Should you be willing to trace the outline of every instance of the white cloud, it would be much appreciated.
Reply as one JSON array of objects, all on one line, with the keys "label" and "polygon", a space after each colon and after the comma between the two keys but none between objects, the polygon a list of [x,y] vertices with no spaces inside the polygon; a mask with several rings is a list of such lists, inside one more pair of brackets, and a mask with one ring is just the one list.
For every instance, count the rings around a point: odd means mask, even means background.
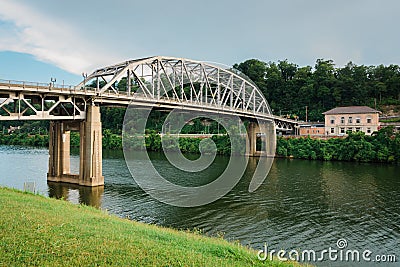
[{"label": "white cloud", "polygon": [[0,50],[4,50],[32,54],[39,60],[53,64],[65,70],[75,74],[80,74],[83,72],[89,72],[98,67],[119,61],[122,57],[108,53],[106,54],[102,49],[87,41],[84,37],[80,36],[79,31],[71,27],[63,21],[56,18],[51,18],[30,7],[18,3],[14,1],[0,0],[0,20],[9,22],[4,24],[0,24],[0,32],[1,36],[0,43]]},{"label": "white cloud", "polygon": [[400,55],[397,48],[400,43],[399,35],[394,34],[400,2],[395,0],[386,0],[384,5],[373,0],[336,1],[324,2],[319,0],[285,1],[252,1],[248,2],[237,0],[205,1],[142,1],[120,0],[116,1],[76,0],[62,1],[40,0],[0,0],[0,50],[8,50],[32,54],[39,60],[48,62],[73,73],[90,72],[94,69],[128,59],[159,55],[186,57],[202,60],[215,61],[231,64],[243,61],[251,57],[269,61],[277,61],[285,58],[300,65],[313,65],[317,58],[333,59],[339,66],[351,61],[362,64],[400,63]]}]

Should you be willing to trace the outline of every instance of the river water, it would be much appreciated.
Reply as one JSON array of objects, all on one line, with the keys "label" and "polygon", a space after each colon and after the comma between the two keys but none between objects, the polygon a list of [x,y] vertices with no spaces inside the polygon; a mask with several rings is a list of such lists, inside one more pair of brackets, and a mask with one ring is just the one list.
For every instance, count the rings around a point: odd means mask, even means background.
[{"label": "river water", "polygon": [[[344,238],[347,242],[347,249],[363,251],[370,250],[373,255],[397,255],[397,264],[382,263],[378,266],[398,266],[400,261],[400,166],[374,164],[276,159],[267,178],[257,191],[248,193],[248,187],[258,159],[251,159],[248,168],[241,180],[233,190],[219,200],[205,206],[190,208],[182,208],[170,206],[155,200],[138,187],[131,176],[125,162],[121,151],[103,151],[103,173],[105,177],[105,188],[87,188],[64,184],[47,184],[46,179],[48,159],[48,150],[44,149],[7,146],[0,146],[0,185],[22,189],[24,182],[35,181],[37,192],[53,197],[66,199],[74,203],[83,203],[105,209],[116,215],[143,222],[181,229],[190,229],[197,228],[211,235],[222,235],[229,240],[237,240],[256,249],[262,249],[267,242],[269,250],[312,250],[321,251],[330,247],[337,249],[337,241]],[[150,153],[153,163],[167,175],[177,175],[162,153]],[[325,261],[313,263],[318,266],[366,266],[365,262],[351,262]],[[226,157],[217,157],[210,175],[214,173],[218,176],[230,160]],[[73,154],[71,160],[71,169],[77,171],[79,162],[78,155]],[[192,183],[198,185],[198,178],[188,175],[184,179],[197,179]],[[370,262],[370,267],[377,264]]]}]

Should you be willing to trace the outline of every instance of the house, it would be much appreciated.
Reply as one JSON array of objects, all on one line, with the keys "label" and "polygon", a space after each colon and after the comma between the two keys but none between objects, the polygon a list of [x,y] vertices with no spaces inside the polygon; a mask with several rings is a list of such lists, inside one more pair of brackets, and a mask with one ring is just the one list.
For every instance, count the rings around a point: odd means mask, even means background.
[{"label": "house", "polygon": [[349,106],[347,107],[338,107],[330,110],[323,113],[321,113],[325,115],[325,132],[327,136],[338,136],[345,135],[347,131],[358,132],[363,132],[367,135],[371,135],[372,133],[379,130],[380,125],[379,120],[379,116],[380,112],[372,108],[365,106]]},{"label": "house", "polygon": [[313,136],[317,137],[320,136],[325,136],[325,128],[323,124],[303,124],[299,125],[299,135],[304,136]]}]

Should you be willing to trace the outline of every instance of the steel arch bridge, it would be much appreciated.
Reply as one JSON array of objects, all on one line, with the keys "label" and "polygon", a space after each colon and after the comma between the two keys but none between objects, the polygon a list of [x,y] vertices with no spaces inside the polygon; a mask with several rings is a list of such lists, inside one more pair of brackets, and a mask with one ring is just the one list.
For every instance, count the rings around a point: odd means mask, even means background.
[{"label": "steel arch bridge", "polygon": [[[274,120],[278,130],[293,130],[295,122],[274,116],[264,95],[252,81],[235,69],[225,67],[210,63],[181,58],[157,56],[133,60],[98,69],[88,76],[77,87],[84,87],[88,84],[95,85],[95,90],[98,94],[100,102],[105,103],[110,102],[115,104],[120,101],[123,105],[127,96],[136,105],[173,107],[178,107],[190,110],[196,110],[214,113],[233,114],[245,117],[269,120]],[[123,86],[120,86],[123,79]]]},{"label": "steel arch bridge", "polygon": [[[297,122],[279,117],[273,115],[267,101],[260,90],[250,81],[236,70],[198,61],[180,58],[158,56],[128,61],[96,70],[76,86],[59,85],[52,82],[48,84],[0,80],[0,120],[49,120],[49,170],[47,176],[47,181],[71,183],[88,186],[104,186],[104,177],[102,173],[102,134],[100,106],[126,106],[130,105],[167,110],[175,109],[236,116],[249,120],[246,139],[246,154],[253,156],[262,155],[273,156],[275,152],[275,144],[276,130],[285,131],[293,131]],[[79,174],[72,174],[70,170],[70,131],[80,131],[80,155]],[[273,137],[262,151],[257,151],[257,133],[260,137],[269,135]]]},{"label": "steel arch bridge", "polygon": [[[52,83],[46,84],[0,80],[0,98],[7,99],[0,103],[0,120],[76,120],[85,118],[87,105],[92,104],[100,105],[127,106],[131,104],[140,106],[166,108],[176,108],[221,114],[236,115],[247,118],[274,121],[277,129],[284,131],[292,131],[297,122],[273,115],[268,103],[263,94],[253,82],[235,69],[224,67],[209,63],[182,58],[156,56],[126,61],[121,63],[97,69],[76,86],[59,85]],[[13,111],[6,107],[9,103],[14,103]]]},{"label": "steel arch bridge", "polygon": [[[215,110],[256,114],[272,114],[267,101],[256,85],[234,69],[225,69],[209,63],[180,58],[166,57],[150,57],[146,58],[128,61],[96,70],[77,86],[81,87],[95,79],[96,83],[96,90],[100,96],[116,95],[123,94],[138,100],[145,99],[155,102],[167,102],[194,108],[200,107]],[[121,84],[121,79],[124,79],[124,87],[114,85],[119,81]]]}]

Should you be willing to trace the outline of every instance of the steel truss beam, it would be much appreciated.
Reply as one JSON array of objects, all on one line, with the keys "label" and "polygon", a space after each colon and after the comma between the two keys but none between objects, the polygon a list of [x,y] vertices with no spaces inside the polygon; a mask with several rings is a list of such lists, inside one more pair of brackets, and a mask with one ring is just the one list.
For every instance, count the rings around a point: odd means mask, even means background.
[{"label": "steel truss beam", "polygon": [[76,96],[49,95],[34,93],[24,94],[21,92],[13,93],[15,92],[9,92],[6,98],[0,102],[0,121],[9,120],[81,120],[85,119],[86,109],[86,100],[84,97]]}]

